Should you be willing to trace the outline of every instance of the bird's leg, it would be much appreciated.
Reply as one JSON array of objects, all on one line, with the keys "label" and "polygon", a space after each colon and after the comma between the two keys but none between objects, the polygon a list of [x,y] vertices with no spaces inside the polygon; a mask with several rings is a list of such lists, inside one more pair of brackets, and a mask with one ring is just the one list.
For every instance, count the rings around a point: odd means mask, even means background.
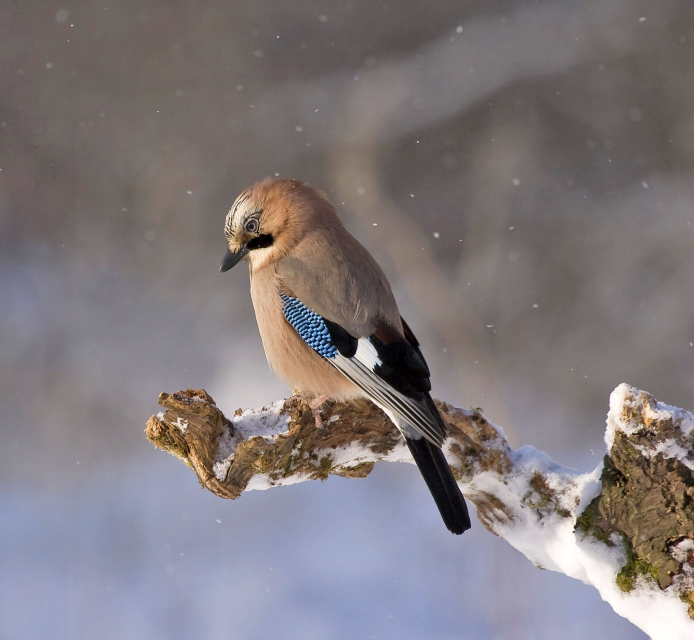
[{"label": "bird's leg", "polygon": [[303,400],[310,408],[315,421],[316,427],[320,432],[320,436],[325,436],[326,432],[325,425],[320,410],[320,408],[331,396],[327,394],[315,397],[311,396],[307,397],[304,393],[294,391],[294,394]]},{"label": "bird's leg", "polygon": [[330,394],[325,394],[312,399],[308,404],[311,409],[316,424],[316,428],[320,431],[320,436],[325,437],[327,434],[324,421],[321,414],[320,407],[330,398]]}]

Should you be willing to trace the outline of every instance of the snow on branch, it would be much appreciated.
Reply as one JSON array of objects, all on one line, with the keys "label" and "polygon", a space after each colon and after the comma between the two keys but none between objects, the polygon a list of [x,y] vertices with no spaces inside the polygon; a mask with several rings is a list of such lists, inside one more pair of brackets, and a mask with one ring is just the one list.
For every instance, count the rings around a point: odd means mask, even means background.
[{"label": "snow on branch", "polygon": [[[475,504],[477,515],[486,528],[509,542],[539,567],[564,573],[596,587],[606,602],[655,640],[682,640],[694,638],[694,414],[659,403],[649,394],[624,384],[612,392],[605,439],[609,450],[602,463],[590,473],[580,473],[555,463],[548,455],[527,445],[515,451],[508,444],[502,430],[489,423],[479,411],[457,409],[445,403],[437,403],[450,429],[444,451],[464,495]],[[194,470],[202,486],[221,497],[235,499],[243,492],[317,479],[324,480],[331,474],[352,478],[365,478],[378,460],[413,462],[402,439],[382,412],[366,400],[331,405],[324,412],[324,427],[317,430],[310,409],[295,396],[260,410],[237,410],[232,418],[225,417],[205,390],[189,390],[158,397],[165,411],[149,419],[145,433],[152,443],[176,456]]]}]

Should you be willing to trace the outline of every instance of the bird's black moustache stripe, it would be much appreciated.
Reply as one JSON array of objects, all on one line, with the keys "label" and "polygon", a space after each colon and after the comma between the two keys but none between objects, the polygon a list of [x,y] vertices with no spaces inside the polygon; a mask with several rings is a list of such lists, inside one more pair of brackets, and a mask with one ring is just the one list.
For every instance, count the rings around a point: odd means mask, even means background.
[{"label": "bird's black moustache stripe", "polygon": [[262,234],[249,241],[245,246],[250,250],[261,248],[265,248],[269,247],[273,244],[274,240],[272,235],[268,234]]}]

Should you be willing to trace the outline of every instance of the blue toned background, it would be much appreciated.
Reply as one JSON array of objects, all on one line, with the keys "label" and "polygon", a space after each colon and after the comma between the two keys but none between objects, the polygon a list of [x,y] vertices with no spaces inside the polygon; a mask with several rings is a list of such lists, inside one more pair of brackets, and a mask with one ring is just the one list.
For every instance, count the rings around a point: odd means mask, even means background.
[{"label": "blue toned background", "polygon": [[348,226],[382,264],[431,365],[435,395],[461,406],[479,406],[518,445],[532,443],[563,463],[588,471],[599,462],[609,393],[621,381],[645,388],[663,401],[690,409],[694,370],[694,10],[687,0],[652,3],[631,0],[482,2],[167,1],[50,3],[31,0],[0,5],[0,581],[0,638],[392,638],[496,640],[584,639],[641,640],[646,637],[604,604],[593,589],[563,576],[539,570],[477,522],[461,539],[448,534],[414,465],[380,465],[367,480],[331,479],[251,494],[231,503],[201,491],[190,469],[148,444],[142,432],[160,391],[203,386],[226,412],[270,402],[288,393],[269,373],[258,337],[244,268],[220,276],[224,215],[240,190],[267,174],[301,178],[327,191]]}]

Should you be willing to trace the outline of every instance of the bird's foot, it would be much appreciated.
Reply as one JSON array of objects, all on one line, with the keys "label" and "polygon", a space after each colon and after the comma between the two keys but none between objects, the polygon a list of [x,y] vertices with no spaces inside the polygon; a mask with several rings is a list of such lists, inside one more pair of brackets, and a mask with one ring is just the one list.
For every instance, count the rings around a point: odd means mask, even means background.
[{"label": "bird's foot", "polygon": [[324,438],[328,436],[326,423],[323,419],[321,412],[321,408],[330,397],[329,395],[324,395],[313,399],[309,406],[311,409],[316,424],[316,428],[321,438]]},{"label": "bird's foot", "polygon": [[310,408],[315,421],[316,427],[321,437],[326,437],[327,435],[326,423],[323,419],[321,412],[321,408],[331,396],[327,394],[315,397],[308,399],[302,398]]},{"label": "bird's foot", "polygon": [[311,407],[312,414],[314,418],[316,426],[318,432],[321,437],[325,437],[327,435],[327,431],[319,408],[315,408]]}]

